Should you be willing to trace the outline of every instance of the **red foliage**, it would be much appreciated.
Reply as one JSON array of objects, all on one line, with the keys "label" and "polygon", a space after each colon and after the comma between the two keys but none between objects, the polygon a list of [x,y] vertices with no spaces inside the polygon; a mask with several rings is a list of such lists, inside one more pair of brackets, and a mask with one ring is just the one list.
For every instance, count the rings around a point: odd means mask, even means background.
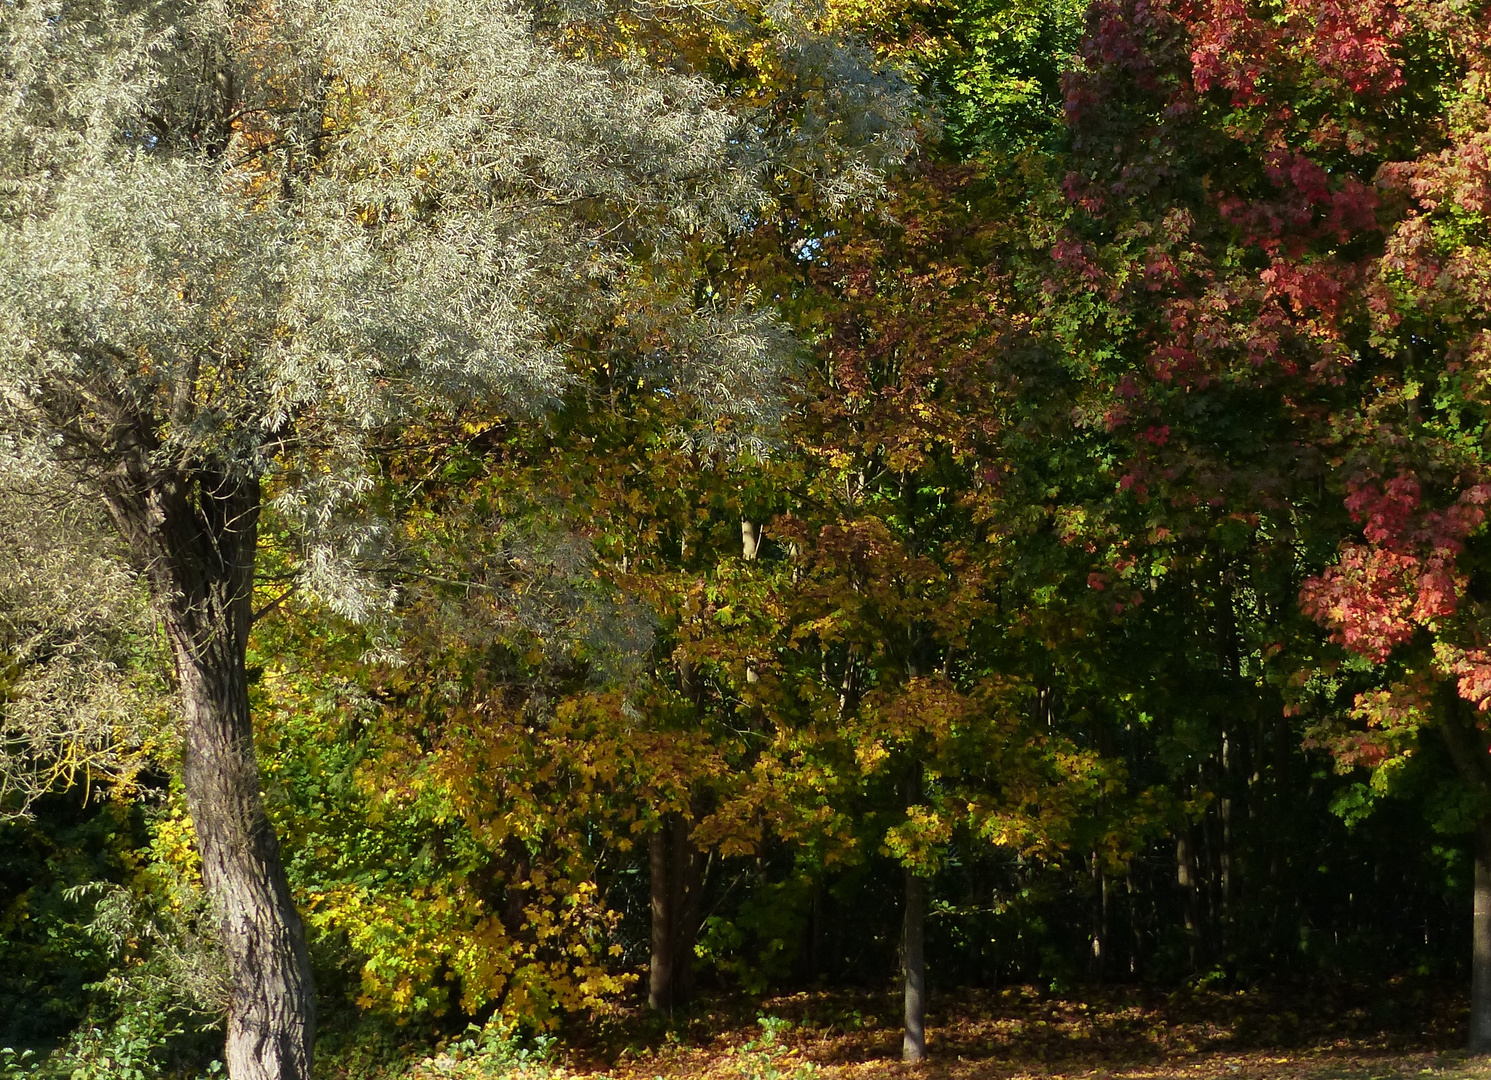
[{"label": "red foliage", "polygon": [[[1106,309],[1066,338],[1092,333],[1093,401],[1080,414],[1118,448],[1112,499],[1142,511],[1149,537],[1159,519],[1178,535],[1202,538],[1230,515],[1264,513],[1275,535],[1301,521],[1333,530],[1334,563],[1304,575],[1301,607],[1343,646],[1377,664],[1407,657],[1483,709],[1491,708],[1491,646],[1468,590],[1478,564],[1468,558],[1468,540],[1484,526],[1491,493],[1491,456],[1474,433],[1491,419],[1491,7],[1440,0],[1284,0],[1266,7],[1248,0],[1098,0],[1091,10],[1083,69],[1068,77],[1065,98],[1076,163],[1063,185],[1072,213],[1052,252],[1058,271],[1052,303],[1088,312],[1099,295]],[[1406,724],[1401,685],[1381,700],[1358,699],[1354,715],[1369,730],[1331,736],[1338,759],[1372,766],[1393,753],[1380,732]]]}]

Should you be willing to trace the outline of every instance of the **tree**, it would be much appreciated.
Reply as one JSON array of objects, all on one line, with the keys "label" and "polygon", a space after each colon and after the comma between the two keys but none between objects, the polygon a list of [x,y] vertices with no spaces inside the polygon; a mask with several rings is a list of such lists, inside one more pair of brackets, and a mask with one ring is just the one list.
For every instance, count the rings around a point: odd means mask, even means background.
[{"label": "tree", "polygon": [[[243,655],[252,623],[258,525],[266,497],[301,538],[292,581],[345,615],[365,616],[388,604],[388,583],[367,572],[391,534],[354,507],[368,485],[368,440],[414,416],[452,414],[473,401],[516,414],[542,407],[565,383],[560,326],[604,306],[640,262],[656,277],[686,236],[728,229],[767,206],[759,182],[778,124],[745,125],[707,79],[645,66],[578,33],[564,50],[552,46],[567,30],[516,5],[146,4],[101,0],[83,5],[11,4],[3,12],[5,100],[0,109],[0,323],[0,400],[6,457],[35,476],[54,470],[99,498],[144,578],[173,653],[184,737],[183,780],[232,978],[225,1059],[234,1079],[309,1076],[316,1013],[304,938],[260,792]],[[789,49],[807,86],[822,63],[839,63],[837,81],[798,112],[854,103],[858,147],[826,133],[790,144],[798,165],[865,182],[906,147],[904,83],[882,79],[824,39]],[[659,359],[673,358],[678,389],[713,408],[739,407],[764,358],[750,318],[696,321],[687,305],[660,321]]]},{"label": "tree", "polygon": [[[1484,452],[1471,434],[1485,421],[1478,374],[1488,316],[1482,289],[1465,284],[1484,279],[1485,12],[1438,4],[1098,4],[1084,48],[1086,67],[1067,83],[1074,166],[1065,184],[1074,213],[1055,245],[1047,326],[1087,386],[1081,422],[1109,438],[1118,462],[1110,507],[1132,523],[1097,586],[1117,586],[1208,547],[1247,553],[1213,596],[1225,599],[1235,658],[1278,692],[1281,716],[1312,714],[1311,744],[1331,748],[1342,767],[1368,766],[1384,791],[1417,748],[1420,729],[1438,729],[1476,795],[1465,809],[1477,832],[1485,832],[1485,736],[1471,716],[1484,699],[1478,576],[1487,474]],[[1477,901],[1471,1048],[1491,1048],[1491,861],[1478,855],[1487,902]],[[1298,618],[1301,613],[1332,630],[1336,649]],[[1239,611],[1253,621],[1253,631],[1238,635]],[[1281,581],[1299,598],[1280,602]]]},{"label": "tree", "polygon": [[[980,169],[926,165],[897,180],[888,218],[840,217],[813,239],[765,227],[756,238],[766,251],[775,248],[773,290],[816,346],[801,412],[788,429],[797,457],[774,477],[787,510],[766,525],[773,543],[766,576],[773,594],[750,652],[755,682],[738,688],[772,735],[760,755],[763,774],[777,778],[778,829],[821,865],[883,857],[902,899],[900,966],[905,1014],[904,1056],[910,1062],[925,1056],[926,913],[937,900],[935,879],[953,854],[971,861],[999,851],[1016,859],[1054,861],[1071,845],[1120,863],[1125,841],[1101,810],[1125,802],[1122,773],[1094,751],[1085,733],[1042,703],[1031,655],[1029,546],[1039,547],[1040,510],[1031,511],[1030,417],[1021,415],[1020,390],[1030,361],[1024,317],[1012,288],[1025,239],[1005,224],[1026,195],[1023,184],[992,179]],[[773,266],[771,253],[742,254],[739,272]]]}]

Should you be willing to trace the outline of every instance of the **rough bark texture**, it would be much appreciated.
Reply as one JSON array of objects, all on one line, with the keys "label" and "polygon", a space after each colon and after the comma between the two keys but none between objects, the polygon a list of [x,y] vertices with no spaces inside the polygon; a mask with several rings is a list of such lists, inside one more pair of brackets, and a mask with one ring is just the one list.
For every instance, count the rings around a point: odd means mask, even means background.
[{"label": "rough bark texture", "polygon": [[691,840],[691,824],[683,814],[672,813],[665,816],[658,829],[649,836],[649,858],[652,926],[649,980],[649,1005],[653,1010],[667,1013],[688,1003],[694,992],[692,956],[701,923],[704,857]]},{"label": "rough bark texture", "polygon": [[905,900],[903,928],[904,1019],[903,1060],[912,1063],[922,1062],[926,1056],[925,1014],[926,1010],[924,934],[925,926],[925,887],[922,879],[909,866],[905,871]]},{"label": "rough bark texture", "polygon": [[275,835],[263,807],[248,701],[245,652],[252,615],[251,592],[260,493],[255,481],[198,473],[161,476],[139,469],[111,490],[107,499],[114,519],[145,568],[174,654],[182,701],[184,728],[183,782],[201,856],[205,889],[215,908],[231,980],[225,1059],[231,1080],[310,1080],[315,1024],[315,1000],[303,929],[291,899]]}]

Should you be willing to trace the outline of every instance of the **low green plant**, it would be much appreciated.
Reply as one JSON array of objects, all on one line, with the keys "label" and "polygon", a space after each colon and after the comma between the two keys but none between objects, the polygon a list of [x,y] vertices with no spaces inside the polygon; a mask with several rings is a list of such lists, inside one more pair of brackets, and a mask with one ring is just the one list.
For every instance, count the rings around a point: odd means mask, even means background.
[{"label": "low green plant", "polygon": [[86,1024],[78,1028],[67,1041],[50,1055],[39,1057],[29,1050],[18,1052],[10,1048],[0,1048],[0,1080],[181,1080],[208,1080],[223,1076],[222,1062],[213,1059],[204,1069],[181,1070],[171,1067],[165,1059],[166,1049],[172,1040],[186,1034],[180,1026],[172,1024],[162,1016],[151,1016],[136,1010],[107,1024]]},{"label": "low green plant", "polygon": [[756,1020],[762,1031],[760,1036],[730,1050],[734,1073],[742,1080],[809,1080],[818,1073],[817,1066],[796,1056],[783,1040],[784,1034],[792,1028],[792,1022],[784,1018],[762,1015]]},{"label": "low green plant", "polygon": [[498,1017],[483,1025],[470,1024],[462,1037],[446,1044],[438,1053],[412,1065],[406,1075],[412,1080],[438,1077],[442,1080],[557,1080],[569,1074],[555,1059],[555,1039],[542,1034],[525,1040],[513,1025]]},{"label": "low green plant", "polygon": [[83,988],[95,996],[87,1016],[60,1045],[43,1057],[29,1050],[0,1049],[0,1080],[200,1080],[222,1074],[222,1063],[212,1059],[212,1050],[220,1043],[219,1025],[227,1002],[220,958],[205,928],[210,922],[200,890],[177,889],[162,897],[142,896],[114,883],[91,882],[65,891],[68,902],[91,904],[91,914],[81,927],[112,966],[104,978]]}]

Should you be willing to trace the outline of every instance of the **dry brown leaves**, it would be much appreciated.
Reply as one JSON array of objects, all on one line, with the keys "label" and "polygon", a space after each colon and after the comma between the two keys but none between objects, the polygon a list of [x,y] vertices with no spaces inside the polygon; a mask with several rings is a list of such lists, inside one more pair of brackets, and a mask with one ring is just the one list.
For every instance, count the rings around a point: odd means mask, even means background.
[{"label": "dry brown leaves", "polygon": [[1436,989],[1390,984],[1376,987],[1333,986],[1288,992],[1193,991],[1172,995],[1140,989],[1099,989],[1076,996],[1051,995],[1031,987],[964,992],[936,999],[929,1019],[931,1060],[920,1067],[900,1063],[899,1002],[889,994],[803,993],[761,1000],[759,1013],[792,1021],[767,1059],[741,1050],[762,1034],[753,1017],[735,1008],[700,1011],[659,1040],[638,1040],[578,1069],[581,1075],[629,1080],[753,1080],[987,1080],[1405,1080],[1410,1079],[1491,1080],[1491,1059],[1471,1058],[1458,1050],[1466,1012],[1463,996]]}]

